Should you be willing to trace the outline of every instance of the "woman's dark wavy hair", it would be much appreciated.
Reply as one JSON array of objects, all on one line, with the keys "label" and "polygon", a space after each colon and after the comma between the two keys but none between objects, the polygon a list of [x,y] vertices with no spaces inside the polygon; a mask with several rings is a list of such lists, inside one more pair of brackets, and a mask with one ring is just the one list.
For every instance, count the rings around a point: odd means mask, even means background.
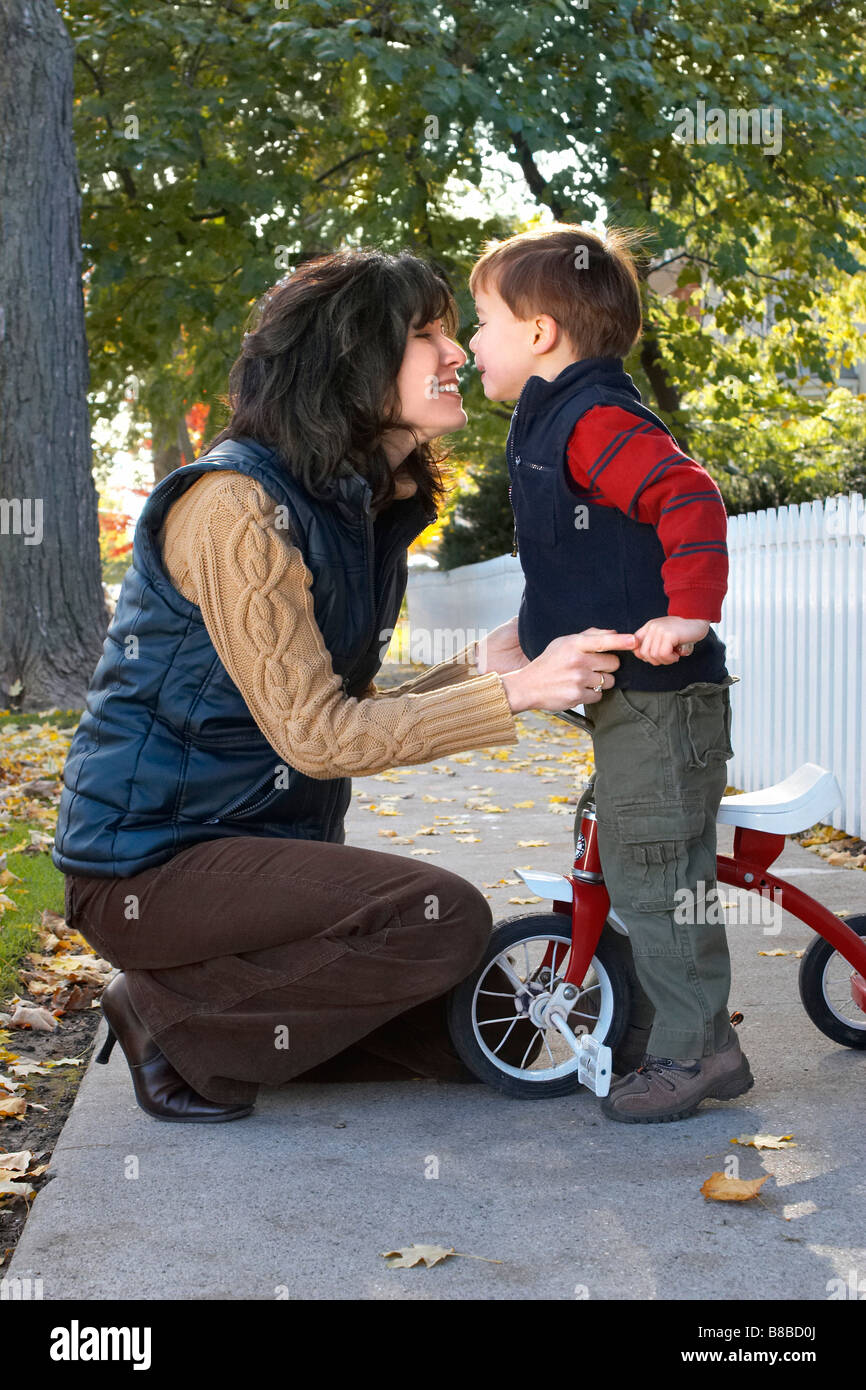
[{"label": "woman's dark wavy hair", "polygon": [[[443,274],[407,251],[393,256],[372,248],[322,254],[306,261],[263,295],[252,314],[252,330],[245,335],[241,353],[230,369],[228,395],[222,399],[232,412],[228,424],[202,451],[202,456],[224,440],[248,436],[276,450],[292,476],[314,497],[328,499],[334,479],[350,464],[371,486],[373,507],[387,506],[395,496],[394,476],[380,442],[384,430],[400,424],[396,384],[410,329],[441,318],[447,334],[454,336],[459,320],[457,306]],[[449,483],[442,466],[446,454],[421,441],[399,468],[417,482],[417,497],[437,509]]]}]

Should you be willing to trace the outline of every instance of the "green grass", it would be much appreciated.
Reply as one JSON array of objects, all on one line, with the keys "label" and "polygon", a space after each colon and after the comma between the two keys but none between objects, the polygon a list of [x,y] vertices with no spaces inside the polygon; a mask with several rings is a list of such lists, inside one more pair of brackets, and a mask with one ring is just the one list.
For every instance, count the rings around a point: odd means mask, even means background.
[{"label": "green grass", "polygon": [[80,721],[82,710],[78,709],[47,713],[35,712],[12,712],[8,710],[0,710],[0,736],[2,736],[2,725],[7,724],[26,727],[32,724],[51,724],[58,728],[74,729]]},{"label": "green grass", "polygon": [[[64,875],[54,866],[49,853],[29,854],[9,852],[13,846],[29,845],[31,829],[46,833],[45,826],[33,821],[12,816],[8,828],[0,827],[0,852],[7,852],[7,868],[22,881],[9,883],[2,891],[18,906],[8,909],[0,917],[0,1001],[4,1001],[20,990],[19,971],[25,954],[39,947],[38,927],[44,908],[63,915],[65,903]],[[74,730],[81,718],[81,708],[48,713],[0,711],[0,748],[2,748],[2,728],[8,724],[25,728],[33,723],[48,723],[58,728]]]},{"label": "green grass", "polygon": [[[38,948],[39,942],[37,927],[45,907],[63,916],[65,900],[64,876],[54,865],[48,853],[31,854],[8,853],[7,867],[21,879],[21,883],[11,883],[2,891],[18,905],[16,910],[8,909],[0,918],[0,1000],[4,1000],[20,990],[18,973],[22,958],[27,952]],[[40,829],[36,822],[12,821],[9,829],[0,832],[0,852],[7,851],[16,844],[29,843],[29,829]]]}]

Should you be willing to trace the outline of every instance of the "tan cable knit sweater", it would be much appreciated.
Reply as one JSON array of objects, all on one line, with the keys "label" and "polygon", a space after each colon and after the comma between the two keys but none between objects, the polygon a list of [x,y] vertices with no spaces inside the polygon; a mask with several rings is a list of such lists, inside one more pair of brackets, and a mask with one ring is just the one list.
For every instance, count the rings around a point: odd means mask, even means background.
[{"label": "tan cable knit sweater", "polygon": [[517,742],[517,730],[499,674],[478,675],[467,648],[395,689],[380,693],[372,682],[361,699],[346,697],[316,622],[310,589],[314,578],[285,528],[276,526],[276,503],[254,479],[238,471],[205,473],[171,505],[158,536],[165,568],[177,590],[199,607],[213,645],[267,741],[287,763],[315,779],[369,774],[392,767],[420,763],[460,751]]}]

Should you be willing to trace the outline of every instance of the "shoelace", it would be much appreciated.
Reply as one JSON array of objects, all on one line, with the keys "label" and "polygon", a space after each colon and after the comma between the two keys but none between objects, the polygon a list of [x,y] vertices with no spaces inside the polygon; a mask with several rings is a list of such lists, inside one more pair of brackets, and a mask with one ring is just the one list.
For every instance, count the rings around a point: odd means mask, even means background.
[{"label": "shoelace", "polygon": [[690,1075],[694,1074],[696,1064],[685,1064],[670,1058],[657,1057],[647,1054],[641,1066],[637,1068],[638,1074],[656,1072],[669,1089],[674,1089],[674,1084],[670,1077],[663,1074],[666,1069],[672,1069]]}]

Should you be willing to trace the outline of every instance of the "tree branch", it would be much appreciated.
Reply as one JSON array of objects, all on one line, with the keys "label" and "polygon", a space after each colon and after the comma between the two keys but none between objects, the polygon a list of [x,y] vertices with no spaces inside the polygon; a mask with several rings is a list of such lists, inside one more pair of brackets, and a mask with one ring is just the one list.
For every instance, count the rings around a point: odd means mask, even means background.
[{"label": "tree branch", "polygon": [[540,173],[528,144],[521,131],[513,132],[513,143],[529,189],[538,202],[548,207],[553,213],[557,221],[566,221],[566,209],[550,191],[550,185]]}]

